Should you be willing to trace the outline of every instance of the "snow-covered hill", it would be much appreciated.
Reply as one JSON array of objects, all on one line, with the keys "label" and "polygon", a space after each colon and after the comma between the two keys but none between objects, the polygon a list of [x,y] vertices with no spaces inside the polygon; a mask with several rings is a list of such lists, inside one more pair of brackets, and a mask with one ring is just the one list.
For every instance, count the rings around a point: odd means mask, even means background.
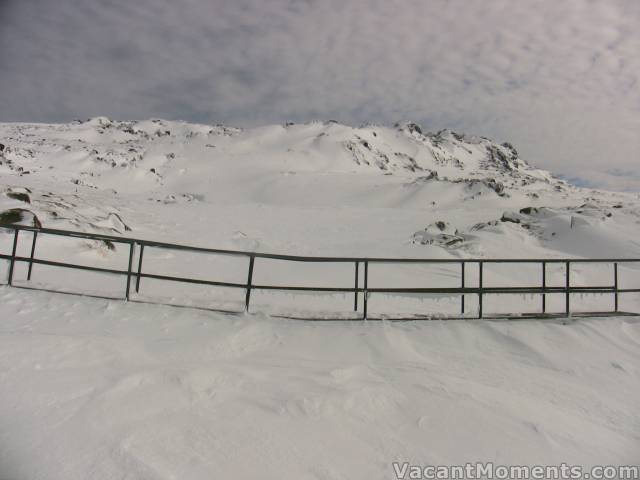
[{"label": "snow-covered hill", "polygon": [[512,145],[446,131],[425,134],[419,126],[410,123],[388,127],[371,125],[355,128],[333,122],[266,126],[247,130],[156,120],[124,122],[98,118],[64,125],[0,124],[0,179],[4,195],[0,196],[0,210],[29,209],[44,226],[123,234],[131,229],[130,235],[210,246],[305,254],[356,254],[399,256],[640,256],[638,196],[577,188],[524,161]]}]

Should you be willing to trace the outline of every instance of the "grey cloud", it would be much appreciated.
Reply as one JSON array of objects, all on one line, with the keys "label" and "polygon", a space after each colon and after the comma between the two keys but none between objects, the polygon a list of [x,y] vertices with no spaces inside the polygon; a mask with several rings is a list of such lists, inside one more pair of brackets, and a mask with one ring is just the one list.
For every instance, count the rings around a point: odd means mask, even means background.
[{"label": "grey cloud", "polygon": [[[614,167],[638,172],[637,153],[640,149],[640,62],[639,3],[620,0],[517,1],[413,0],[392,3],[387,0],[268,0],[179,0],[109,0],[5,0],[0,8],[3,19],[0,29],[0,121],[61,121],[100,114],[120,118],[161,117],[237,125],[333,118],[352,123],[416,120],[429,128],[452,128],[510,141],[532,162],[559,173],[576,176],[584,171],[601,172]],[[603,175],[603,184],[613,188],[616,175]]]}]

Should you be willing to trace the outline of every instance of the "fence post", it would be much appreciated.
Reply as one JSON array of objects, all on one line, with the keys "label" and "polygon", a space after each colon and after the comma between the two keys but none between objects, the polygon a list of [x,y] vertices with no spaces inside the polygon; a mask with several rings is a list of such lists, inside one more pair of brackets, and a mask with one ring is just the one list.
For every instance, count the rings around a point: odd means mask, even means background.
[{"label": "fence post", "polygon": [[30,281],[31,279],[33,263],[36,245],[37,236],[38,232],[37,231],[33,231],[33,237],[32,246],[30,254],[30,263],[29,261],[27,280]]},{"label": "fence post", "polygon": [[363,307],[363,312],[364,310],[363,319],[367,321],[368,309],[368,261],[364,260],[364,274]]},{"label": "fence post", "polygon": [[17,245],[18,239],[19,229],[15,229],[14,232],[14,238],[12,250],[12,254],[10,263],[8,279],[8,285],[11,286],[12,284],[16,253],[17,249]]},{"label": "fence post", "polygon": [[251,255],[250,258],[248,274],[246,290],[245,307],[245,312],[249,311],[250,298],[252,283],[252,279],[253,273],[255,256]]},{"label": "fence post", "polygon": [[615,295],[614,293],[615,303],[615,312],[619,312],[619,304],[618,283],[618,263],[614,261],[614,287]]},{"label": "fence post", "polygon": [[140,283],[141,279],[140,275],[141,275],[142,262],[143,260],[144,244],[140,244],[140,250],[138,262],[138,266],[136,284],[136,293],[139,293]]},{"label": "fence post", "polygon": [[479,261],[479,294],[478,292],[479,298],[479,313],[478,318],[483,318],[483,261]]},{"label": "fence post", "polygon": [[357,312],[358,310],[358,300],[359,272],[359,263],[357,260],[355,263],[355,280],[354,301],[354,311]]},{"label": "fence post", "polygon": [[131,242],[130,245],[129,258],[128,262],[127,279],[125,299],[128,301],[130,296],[130,287],[132,271],[132,264],[134,252],[135,242]]},{"label": "fence post", "polygon": [[565,281],[565,306],[566,316],[568,317],[570,314],[570,262],[568,261],[566,262]]},{"label": "fence post", "polygon": [[546,294],[545,292],[547,284],[546,283],[546,261],[542,261],[542,286],[543,290],[542,299],[542,314],[546,313]]},{"label": "fence post", "polygon": [[[464,289],[465,287],[465,263],[463,260],[461,263],[461,288]],[[465,297],[464,292],[461,297],[461,314],[464,315],[465,311]]]}]

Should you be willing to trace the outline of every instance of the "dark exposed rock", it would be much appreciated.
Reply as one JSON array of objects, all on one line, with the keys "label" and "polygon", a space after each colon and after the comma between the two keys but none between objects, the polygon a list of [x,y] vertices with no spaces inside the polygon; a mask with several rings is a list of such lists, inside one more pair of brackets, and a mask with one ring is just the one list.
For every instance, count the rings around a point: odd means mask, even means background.
[{"label": "dark exposed rock", "polygon": [[444,247],[450,247],[465,243],[465,237],[456,229],[455,229],[445,221],[437,221],[427,226],[424,230],[413,233],[412,240],[413,243],[424,245],[432,245]]},{"label": "dark exposed rock", "polygon": [[15,208],[0,212],[0,224],[10,225],[21,224],[41,228],[42,226],[41,222],[35,214],[29,210],[20,208]]},{"label": "dark exposed rock", "polygon": [[509,171],[513,170],[514,168],[513,164],[508,160],[510,160],[500,149],[493,145],[487,146],[487,150],[489,157],[493,163]]},{"label": "dark exposed rock", "polygon": [[446,237],[445,242],[445,246],[452,246],[462,242],[465,240],[461,237],[457,236],[452,236],[448,235],[442,237]]},{"label": "dark exposed rock", "polygon": [[513,159],[517,158],[519,156],[517,151],[513,146],[513,145],[508,142],[505,142],[501,145],[511,151],[511,155]]},{"label": "dark exposed rock", "polygon": [[21,209],[12,209],[0,212],[0,224],[14,224],[18,223],[22,220],[22,216]]},{"label": "dark exposed rock", "polygon": [[[366,158],[371,158],[376,166],[381,170],[388,171],[390,162],[389,157],[381,151],[372,147],[367,141],[357,136],[355,137],[359,140],[357,142],[350,140],[343,141],[344,148],[351,153],[355,163],[359,165],[364,164],[371,165],[371,162]],[[366,151],[361,148],[364,147]]]},{"label": "dark exposed rock", "polygon": [[509,222],[519,224],[521,223],[521,220],[512,212],[504,212],[500,220],[502,222]]},{"label": "dark exposed rock", "polygon": [[451,247],[460,244],[464,242],[464,237],[457,235],[443,234],[431,235],[426,232],[417,232],[413,237],[412,242],[423,245],[434,245],[446,247]]},{"label": "dark exposed rock", "polygon": [[478,231],[491,226],[496,226],[498,225],[498,221],[493,221],[485,222],[481,222],[474,225],[471,229],[471,231]]},{"label": "dark exposed rock", "polygon": [[6,193],[7,197],[30,204],[31,202],[30,196],[26,193],[20,192],[13,192],[11,191]]},{"label": "dark exposed rock", "polygon": [[504,191],[504,186],[501,182],[497,181],[494,179],[489,179],[485,181],[486,185],[493,190],[500,196],[504,196],[505,192]]},{"label": "dark exposed rock", "polygon": [[456,133],[458,132],[450,131],[451,134],[456,140],[461,142],[464,141],[464,135],[462,134]]},{"label": "dark exposed rock", "polygon": [[421,134],[423,133],[421,127],[418,125],[414,123],[408,123],[406,126],[407,130],[411,133],[416,133]]},{"label": "dark exposed rock", "polygon": [[[407,154],[400,152],[394,152],[394,156],[399,159],[403,160],[405,163],[404,168],[413,172],[417,171],[424,170],[423,168],[419,166],[416,160],[411,156]],[[435,172],[436,176],[437,178],[437,172]]]},{"label": "dark exposed rock", "polygon": [[539,212],[538,208],[534,207],[526,207],[521,209],[520,208],[520,213],[523,214],[530,215],[535,214]]},{"label": "dark exposed rock", "polygon": [[[478,184],[484,185],[495,192],[498,196],[503,197],[509,197],[505,191],[505,187],[503,183],[498,181],[493,178],[483,179],[465,179],[461,178],[457,179],[450,179],[447,177],[442,177],[442,180],[446,181],[450,181],[452,183],[466,183],[468,187],[472,187]],[[482,193],[481,191],[476,194],[481,195]]]}]

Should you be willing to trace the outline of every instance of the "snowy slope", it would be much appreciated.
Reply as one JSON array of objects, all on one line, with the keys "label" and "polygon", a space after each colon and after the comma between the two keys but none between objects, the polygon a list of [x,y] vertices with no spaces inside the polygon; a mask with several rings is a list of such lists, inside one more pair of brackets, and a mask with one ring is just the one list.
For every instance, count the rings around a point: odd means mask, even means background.
[{"label": "snowy slope", "polygon": [[[28,206],[5,195],[17,187],[30,188],[30,208],[45,226],[120,233],[131,227],[131,235],[226,248],[254,247],[264,251],[334,255],[360,252],[368,255],[435,256],[449,255],[500,256],[601,256],[605,247],[608,256],[633,256],[640,252],[637,196],[576,188],[524,162],[511,145],[448,131],[423,134],[417,125],[350,127],[332,122],[282,126],[276,125],[247,130],[164,121],[116,122],[103,117],[67,125],[0,124],[0,141],[5,147],[0,163],[0,178],[6,194],[0,197],[0,211]],[[529,207],[537,208],[519,224],[501,221],[505,213]],[[436,222],[447,223],[447,233],[436,228]],[[286,239],[280,234],[284,225],[287,231]]]},{"label": "snowy slope", "polygon": [[372,323],[304,322],[263,317],[232,317],[171,307],[130,304],[0,287],[0,392],[0,478],[40,480],[131,479],[270,479],[365,480],[395,478],[391,463],[408,461],[418,465],[444,465],[478,461],[520,465],[627,465],[640,463],[640,324],[637,319],[591,319],[563,324],[555,321]]},{"label": "snowy slope", "polygon": [[[208,247],[306,255],[450,258],[491,257],[640,257],[638,198],[632,195],[577,188],[523,161],[513,146],[449,131],[424,134],[416,124],[352,127],[333,122],[268,126],[246,130],[157,120],[119,122],[98,118],[66,125],[0,124],[0,140],[2,144],[0,212],[48,227],[107,233]],[[149,251],[145,259],[145,271],[235,282],[246,280],[246,264],[203,256]],[[120,246],[48,237],[38,243],[38,257],[107,267],[125,269],[128,251]],[[334,286],[352,286],[352,267],[257,263],[256,282]],[[459,286],[459,267],[372,268],[370,286]],[[243,303],[242,293],[145,282],[144,298],[236,309]],[[495,269],[486,273],[489,284],[493,275],[496,285],[539,285],[539,271],[525,268]],[[75,291],[81,285],[90,293],[121,295],[121,287],[75,271],[64,277]],[[378,297],[371,306],[384,313],[425,311],[422,299]],[[611,265],[575,269],[574,284],[612,285]],[[309,297],[271,294],[253,297],[260,310],[279,303],[288,303],[295,312],[311,305]],[[33,281],[50,288],[62,282],[58,270],[36,266]],[[350,297],[333,296],[317,307],[322,311],[330,307],[349,311]],[[640,285],[640,270],[631,268],[621,272],[623,289]],[[442,299],[434,312],[458,312],[459,299]],[[591,299],[595,310],[609,309],[611,296]],[[513,299],[531,311],[539,311],[539,299]],[[12,237],[0,234],[0,248],[9,252]],[[550,272],[551,281],[562,284],[561,272]],[[19,252],[28,256],[30,244],[23,239]],[[25,279],[23,264],[17,272],[17,281]],[[626,309],[640,308],[636,297]],[[497,301],[489,310],[509,307]],[[469,271],[470,286],[478,274]]]},{"label": "snowy slope", "polygon": [[[509,464],[637,464],[640,460],[640,419],[636,402],[640,394],[640,323],[633,317],[574,321],[331,322],[302,322],[268,317],[270,312],[351,312],[352,295],[300,295],[254,292],[250,317],[0,287],[0,478],[58,479],[285,478],[329,480],[394,478],[391,461],[433,465],[485,460]],[[66,125],[0,124],[0,214],[4,220],[211,247],[308,255],[448,258],[537,257],[640,257],[638,196],[577,188],[520,159],[513,146],[452,132],[424,133],[415,125],[349,127],[332,122],[240,129],[154,120],[127,123],[100,118]],[[145,271],[244,283],[247,260],[149,249],[145,254]],[[32,282],[27,282],[25,264],[16,266],[15,284],[122,297],[123,278],[35,265]],[[118,245],[42,236],[38,241],[37,257],[109,268],[126,268],[128,251]],[[254,276],[257,283],[353,286],[353,265],[299,265],[257,261]],[[236,309],[243,307],[244,291],[145,281],[136,300]],[[370,270],[370,286],[459,286],[459,265],[375,265]],[[370,313],[459,313],[460,298],[447,296],[371,295]],[[538,265],[486,266],[485,285],[540,285]],[[540,296],[487,297],[485,312],[540,311]],[[575,265],[573,284],[612,285],[611,265]],[[577,295],[571,300],[576,311],[611,310],[612,295]],[[621,287],[640,287],[640,270],[630,265],[620,265]],[[621,309],[640,311],[640,295],[621,295]],[[562,285],[564,270],[549,265],[548,284]],[[0,252],[10,251],[12,237],[0,229]],[[30,235],[22,233],[18,254],[29,255]],[[549,311],[562,310],[564,298],[547,297]],[[473,286],[477,272],[469,265],[467,286]],[[474,316],[476,297],[468,298],[467,313]]]}]

